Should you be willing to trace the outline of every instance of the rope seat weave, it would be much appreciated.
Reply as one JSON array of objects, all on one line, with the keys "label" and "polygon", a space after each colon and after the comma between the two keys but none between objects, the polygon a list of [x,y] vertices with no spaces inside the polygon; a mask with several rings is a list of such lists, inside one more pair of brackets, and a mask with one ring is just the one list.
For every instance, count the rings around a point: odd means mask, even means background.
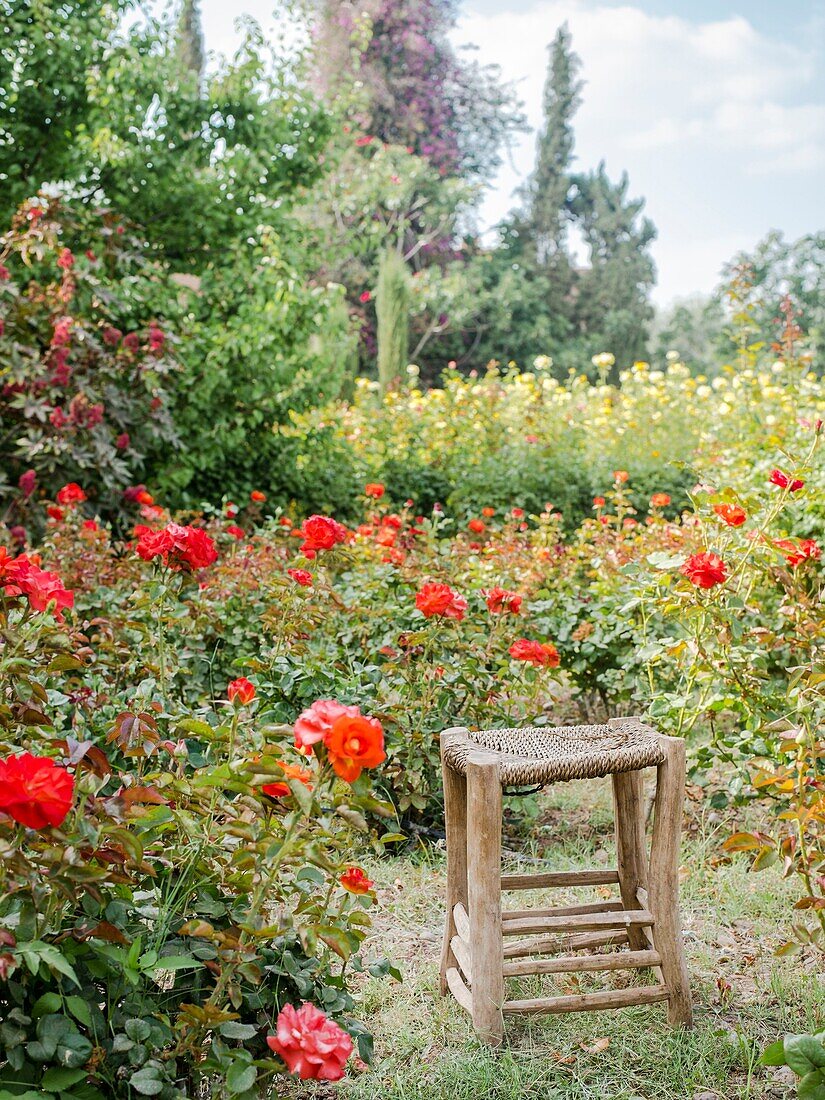
[{"label": "rope seat weave", "polygon": [[499,755],[502,785],[516,787],[598,777],[660,765],[665,758],[657,731],[635,718],[616,719],[609,724],[560,727],[534,727],[495,729],[472,732],[463,728],[454,729],[444,751],[444,763],[461,774],[465,774],[468,758],[473,751],[484,748]]}]

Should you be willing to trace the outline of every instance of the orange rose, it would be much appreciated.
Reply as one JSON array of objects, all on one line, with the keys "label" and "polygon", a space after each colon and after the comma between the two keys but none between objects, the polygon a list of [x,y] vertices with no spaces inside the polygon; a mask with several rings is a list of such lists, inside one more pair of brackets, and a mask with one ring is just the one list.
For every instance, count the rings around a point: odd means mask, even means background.
[{"label": "orange rose", "polygon": [[324,740],[333,768],[337,775],[349,782],[354,782],[365,768],[375,767],[385,760],[383,728],[378,720],[358,715],[343,714],[337,718],[324,736]]}]

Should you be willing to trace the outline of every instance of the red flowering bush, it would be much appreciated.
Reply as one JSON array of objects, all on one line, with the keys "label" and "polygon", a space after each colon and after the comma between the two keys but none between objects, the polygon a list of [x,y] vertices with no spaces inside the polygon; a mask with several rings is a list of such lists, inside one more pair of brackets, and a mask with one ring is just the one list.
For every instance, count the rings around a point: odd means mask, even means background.
[{"label": "red flowering bush", "polygon": [[708,589],[724,583],[727,578],[727,568],[723,560],[716,554],[709,552],[702,552],[691,555],[682,566],[680,572],[694,585],[701,588]]},{"label": "red flowering bush", "polygon": [[556,647],[551,643],[542,643],[521,637],[509,647],[509,655],[515,660],[522,661],[540,667],[557,668],[560,662],[560,655]]},{"label": "red flowering bush", "polygon": [[313,558],[319,550],[332,550],[335,546],[347,541],[349,537],[347,529],[341,524],[329,517],[321,515],[313,515],[304,521],[300,530],[303,540],[300,548],[305,557]]},{"label": "red flowering bush", "polygon": [[[151,453],[177,444],[168,410],[170,377],[177,368],[164,333],[148,314],[160,272],[141,257],[141,244],[116,231],[116,219],[107,212],[79,218],[69,206],[40,197],[22,207],[6,235],[0,238],[0,261],[7,277],[0,282],[0,355],[4,368],[0,399],[0,418],[8,431],[9,449],[3,464],[12,487],[22,478],[35,478],[39,489],[49,495],[61,490],[60,505],[81,503],[86,499],[78,485],[94,486],[96,506],[111,514],[119,509],[121,489],[135,481]],[[8,490],[18,522],[27,527],[32,519],[33,483],[20,481],[19,493]]]}]

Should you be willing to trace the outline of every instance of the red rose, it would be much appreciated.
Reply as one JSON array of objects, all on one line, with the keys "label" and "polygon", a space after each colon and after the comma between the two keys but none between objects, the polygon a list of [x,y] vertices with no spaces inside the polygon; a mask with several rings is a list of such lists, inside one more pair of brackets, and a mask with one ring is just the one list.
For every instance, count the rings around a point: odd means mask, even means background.
[{"label": "red rose", "polygon": [[[306,786],[311,788],[312,775],[311,771],[300,766],[278,761],[278,765],[284,772],[287,779],[298,780]],[[262,786],[261,790],[270,797],[275,798],[285,797],[291,793],[291,789],[287,783],[277,781]]]},{"label": "red rose", "polygon": [[720,503],[713,507],[714,513],[722,519],[725,524],[732,527],[738,527],[745,523],[747,519],[747,514],[744,509],[737,505],[729,503]]},{"label": "red rose", "polygon": [[247,678],[241,677],[230,682],[227,688],[227,696],[230,702],[235,702],[236,698],[243,705],[248,705],[255,698],[256,690],[254,686]]},{"label": "red rose", "polygon": [[371,300],[372,296],[370,291],[366,290],[361,293],[359,297],[359,301],[363,304],[367,303]]},{"label": "red rose", "polygon": [[109,346],[117,346],[120,342],[122,338],[122,331],[113,326],[105,325],[102,331],[102,338],[105,344]]},{"label": "red rose", "polygon": [[723,561],[718,555],[708,552],[700,552],[690,556],[679,571],[695,586],[708,589],[725,582],[727,578],[727,567]]},{"label": "red rose", "polygon": [[804,487],[805,482],[800,479],[792,479],[779,469],[773,469],[769,476],[769,481],[782,489],[786,489],[793,493],[798,491]]},{"label": "red rose", "polygon": [[290,1073],[297,1075],[302,1080],[313,1079],[335,1081],[344,1077],[346,1063],[353,1051],[353,1043],[349,1034],[312,1004],[304,1003],[298,1011],[291,1005],[285,1005],[277,1018],[275,1034],[267,1037],[267,1043],[271,1050],[281,1057]]},{"label": "red rose", "polygon": [[301,546],[301,551],[307,556],[314,556],[318,550],[329,550],[338,544],[347,541],[348,533],[345,527],[330,517],[319,515],[312,515],[303,522],[300,533],[304,540]]},{"label": "red rose", "polygon": [[36,473],[32,468],[21,474],[18,480],[18,485],[25,499],[27,499],[31,496],[35,489],[37,480]]},{"label": "red rose", "polygon": [[203,569],[217,560],[218,555],[213,541],[203,529],[171,523],[159,531],[141,526],[135,527],[135,533],[139,536],[136,549],[139,556],[147,561],[158,557],[173,570],[178,571],[184,568],[195,570]]},{"label": "red rose", "polygon": [[775,544],[784,554],[786,562],[792,567],[796,567],[806,560],[818,560],[821,556],[821,549],[814,539],[807,539],[795,540],[790,539],[786,540],[778,540]]},{"label": "red rose", "polygon": [[602,496],[597,496],[593,498],[593,507],[598,509],[604,507],[606,503],[606,499]]},{"label": "red rose", "polygon": [[486,518],[492,518],[495,514],[495,509],[489,506],[482,508],[482,515]]},{"label": "red rose", "polygon": [[69,248],[63,248],[60,253],[57,260],[57,266],[66,271],[70,271],[74,264],[74,258],[73,254]]},{"label": "red rose", "polygon": [[71,483],[65,484],[58,492],[56,497],[57,503],[65,506],[83,502],[88,499],[86,494],[82,488],[76,483]]},{"label": "red rose", "polygon": [[42,829],[48,826],[59,827],[70,811],[73,799],[74,781],[72,775],[49,758],[36,757],[26,752],[0,762],[0,811],[28,828]]},{"label": "red rose", "polygon": [[148,332],[148,346],[151,353],[157,354],[163,349],[165,342],[165,336],[161,329],[155,324],[150,324]]},{"label": "red rose", "polygon": [[0,263],[0,282],[4,282],[10,280],[10,273],[8,269],[5,265]]},{"label": "red rose", "polygon": [[339,881],[346,890],[357,895],[361,895],[369,893],[374,886],[374,882],[368,878],[362,868],[358,867],[349,867],[340,877]]},{"label": "red rose", "polygon": [[521,637],[509,647],[509,654],[513,659],[527,662],[539,667],[557,668],[560,662],[560,656],[558,651],[552,643],[542,643]]},{"label": "red rose", "polygon": [[230,535],[237,540],[241,540],[245,537],[245,533],[243,529],[236,525],[228,525],[226,528],[226,533]]},{"label": "red rose", "polygon": [[5,567],[3,581],[7,595],[13,596],[22,595],[26,596],[33,611],[45,612],[50,605],[54,604],[52,613],[57,620],[62,622],[62,609],[72,607],[74,602],[74,593],[64,588],[62,582],[57,574],[43,570],[26,556],[21,555]]},{"label": "red rose", "polygon": [[623,470],[618,470],[613,472],[613,477],[615,482],[621,484],[627,483],[629,479],[629,475],[627,471]]},{"label": "red rose", "polygon": [[295,568],[293,569],[288,569],[287,574],[298,584],[305,587],[309,587],[312,586],[313,578],[311,571]]},{"label": "red rose", "polygon": [[524,509],[519,507],[515,507],[511,510],[511,514],[513,518],[521,519],[524,515]]},{"label": "red rose", "polygon": [[64,510],[54,505],[49,505],[46,509],[48,516],[55,522],[61,522],[65,516]]},{"label": "red rose", "polygon": [[671,502],[671,498],[667,493],[661,492],[657,492],[652,495],[650,499],[650,505],[654,508],[666,508]]},{"label": "red rose", "polygon": [[482,592],[489,610],[493,615],[508,612],[518,615],[523,601],[522,596],[497,586],[489,590]]},{"label": "red rose", "polygon": [[385,494],[385,488],[383,484],[379,483],[368,483],[365,487],[365,495],[374,499],[379,499]]},{"label": "red rose", "polygon": [[138,333],[134,332],[130,332],[123,337],[123,346],[129,353],[136,354],[140,347],[140,337]]},{"label": "red rose", "polygon": [[331,727],[324,735],[324,740],[333,769],[339,777],[351,783],[358,779],[363,769],[375,767],[386,759],[382,726],[377,719],[365,717],[359,714],[344,714],[335,719]]},{"label": "red rose", "polygon": [[265,493],[261,491],[257,490],[253,490],[250,494],[250,499],[252,502],[259,503],[265,502],[267,498]]},{"label": "red rose", "polygon": [[126,450],[130,445],[130,436],[128,432],[123,432],[116,437],[115,444],[116,449],[121,450]]},{"label": "red rose", "polygon": [[477,518],[473,518],[468,523],[468,529],[474,533],[479,534],[485,532],[486,526],[483,521]]},{"label": "red rose", "polygon": [[356,716],[360,714],[358,707],[344,705],[334,700],[318,700],[300,714],[294,725],[295,744],[299,751],[305,751],[314,744],[322,741],[336,719],[344,715]]},{"label": "red rose", "polygon": [[467,601],[446,584],[436,583],[426,583],[417,593],[415,601],[417,609],[427,618],[441,616],[461,621],[467,609]]}]

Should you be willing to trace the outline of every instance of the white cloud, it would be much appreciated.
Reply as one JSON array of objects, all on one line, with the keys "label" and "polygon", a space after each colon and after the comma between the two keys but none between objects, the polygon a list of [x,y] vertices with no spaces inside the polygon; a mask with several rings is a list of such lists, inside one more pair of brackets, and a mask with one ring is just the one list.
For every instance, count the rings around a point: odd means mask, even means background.
[{"label": "white cloud", "polygon": [[[825,167],[825,95],[817,83],[817,57],[803,44],[784,44],[761,34],[743,16],[699,23],[673,16],[653,16],[631,5],[613,7],[588,0],[537,0],[527,11],[478,14],[469,0],[455,40],[478,44],[480,60],[500,64],[505,77],[516,81],[533,128],[540,124],[542,88],[547,65],[547,47],[560,23],[569,22],[575,49],[583,60],[584,101],[576,121],[578,166],[591,167],[604,157],[612,174],[628,169],[633,194],[643,194],[661,234],[655,250],[660,272],[659,299],[711,287],[735,240],[737,248],[749,245],[775,224],[793,233],[822,228],[817,224],[799,224],[800,217],[816,218],[817,173]],[[494,222],[508,210],[511,190],[533,167],[535,136],[520,140],[485,206],[485,218]]]}]

